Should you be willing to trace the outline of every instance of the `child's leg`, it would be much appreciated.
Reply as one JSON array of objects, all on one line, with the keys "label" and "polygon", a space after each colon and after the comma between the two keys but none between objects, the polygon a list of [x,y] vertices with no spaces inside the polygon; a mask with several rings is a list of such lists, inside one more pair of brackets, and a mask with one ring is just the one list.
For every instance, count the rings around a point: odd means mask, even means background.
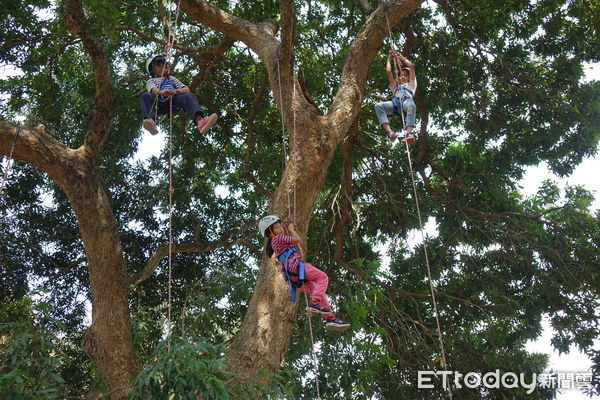
[{"label": "child's leg", "polygon": [[318,300],[320,304],[330,309],[331,310],[326,294],[328,283],[328,277],[326,273],[313,266],[312,264],[304,262],[305,270],[305,281],[303,285],[299,290],[305,291],[306,293],[310,294],[313,300]]},{"label": "child's leg", "polygon": [[148,92],[144,92],[140,97],[140,102],[142,117],[144,119],[150,118],[156,120],[157,118],[155,106],[155,97],[152,93]]},{"label": "child's leg", "polygon": [[374,107],[379,124],[383,127],[386,132],[389,132],[391,129],[389,124],[388,115],[392,115],[394,111],[393,103],[391,101],[382,102],[376,103]]},{"label": "child's leg", "polygon": [[198,116],[203,117],[204,115],[195,96],[191,93],[184,93],[173,96],[173,105],[174,105],[180,108],[183,108],[193,122],[197,125],[198,123],[197,118]]},{"label": "child's leg", "polygon": [[402,104],[403,110],[405,112],[406,118],[405,122],[407,131],[409,133],[411,133],[415,125],[416,115],[416,106],[413,100],[409,98],[405,100]]}]

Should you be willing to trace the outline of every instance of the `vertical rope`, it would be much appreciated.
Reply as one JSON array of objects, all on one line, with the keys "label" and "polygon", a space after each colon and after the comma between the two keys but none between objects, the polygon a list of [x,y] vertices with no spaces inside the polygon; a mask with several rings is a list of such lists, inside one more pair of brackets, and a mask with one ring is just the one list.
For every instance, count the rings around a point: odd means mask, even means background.
[{"label": "vertical rope", "polygon": [[173,281],[172,276],[172,249],[173,239],[172,228],[173,198],[174,188],[173,184],[172,149],[173,149],[172,142],[172,119],[173,121],[172,96],[170,99],[169,122],[169,136],[168,140],[169,150],[169,241],[168,246],[169,250],[168,259],[168,294],[167,339],[167,347],[170,352],[171,348],[172,320],[172,285]]},{"label": "vertical rope", "polygon": [[[431,271],[428,255],[427,242],[424,230],[414,175],[411,158],[409,144],[405,141],[406,150],[415,200],[422,241],[423,241],[424,254],[428,277],[432,301],[434,308],[437,332],[439,343],[441,356],[443,363],[443,369],[447,370],[447,364],[439,315]],[[388,16],[387,2],[384,0],[384,11],[387,23],[391,50],[395,52],[392,34]],[[402,137],[405,137],[406,128],[403,110],[401,110],[402,123],[403,127],[403,133]],[[393,61],[395,69],[395,76],[398,76],[398,67],[396,58],[393,56]],[[449,385],[447,389],[448,391],[450,400],[452,400],[452,393],[451,388]]]},{"label": "vertical rope", "polygon": [[[421,236],[423,243],[424,254],[427,271],[430,290],[434,310],[437,332],[441,356],[443,363],[443,369],[447,370],[447,363],[439,315],[433,282],[430,264],[428,256],[427,242],[424,230],[420,208],[420,205],[413,170],[409,144],[405,140],[405,144],[409,167],[416,207]],[[403,135],[406,129],[403,111],[401,114],[403,127]],[[452,392],[449,384],[447,388],[450,400],[452,400]]]},{"label": "vertical rope", "polygon": [[3,193],[4,187],[8,180],[8,176],[12,166],[13,162],[13,153],[17,142],[18,136],[20,132],[20,122],[17,122],[15,133],[13,137],[11,148],[3,175],[2,181],[0,185],[0,204],[4,201]]},{"label": "vertical rope", "polygon": [[[287,163],[287,153],[285,139],[285,128],[283,118],[283,109],[284,105],[283,100],[280,69],[279,57],[277,60],[277,71],[279,90],[282,130],[282,144],[284,160],[284,170]],[[317,400],[321,400],[320,393],[319,379],[318,377],[319,373],[315,348],[314,343],[314,338],[312,326],[312,316],[309,314],[309,327],[311,342],[311,349],[313,361],[315,368],[315,380],[317,396]],[[292,183],[293,189],[293,212],[291,206],[290,192],[286,189],[287,197],[288,213],[295,221],[296,199],[296,185]],[[293,104],[296,94],[295,75],[294,71],[293,88],[293,96],[291,104],[291,107],[293,115],[293,129],[292,133],[295,141],[297,139],[296,132],[296,119],[295,110]],[[306,304],[308,307],[308,295],[304,291]]]},{"label": "vertical rope", "polygon": [[[277,71],[279,90],[280,103],[281,113],[282,137],[283,160],[284,172],[287,165],[288,157],[287,152],[287,148],[285,140],[286,137],[285,133],[284,118],[284,114],[283,110],[284,106],[283,100],[281,79],[279,57],[276,61],[277,65]],[[288,215],[292,215],[291,208],[290,192],[286,188],[288,211]]]},{"label": "vertical rope", "polygon": [[[311,340],[311,346],[314,368],[315,366],[315,380],[317,396],[317,400],[321,400],[320,394],[319,375],[319,371],[314,343],[314,338],[312,324],[312,313],[307,313],[309,316],[309,328]],[[306,292],[304,292],[305,296],[306,305],[308,308],[308,296]]]},{"label": "vertical rope", "polygon": [[[172,318],[172,297],[173,279],[172,275],[173,269],[172,257],[173,237],[173,196],[174,192],[173,177],[173,113],[173,96],[169,96],[169,133],[168,137],[169,157],[169,223],[168,254],[168,300],[167,323],[167,348],[170,353],[172,347],[171,338],[173,329]],[[167,57],[166,63],[170,64],[173,57],[173,47],[175,39],[175,33],[171,31],[171,13],[169,10],[169,17],[167,22],[168,32],[167,44],[165,47],[165,53]],[[176,8],[175,25],[176,30],[180,7],[180,0],[179,1]],[[164,67],[161,76],[164,75],[165,68]]]},{"label": "vertical rope", "polygon": [[[393,36],[392,34],[390,25],[388,15],[387,1],[384,1],[383,6],[384,4],[384,14],[385,14],[388,31],[388,37],[390,45],[391,50],[395,53],[396,51],[393,41]],[[394,74],[396,78],[396,80],[399,75],[400,70],[398,65],[398,61],[394,56],[392,59],[392,63]]]},{"label": "vertical rope", "polygon": [[[294,103],[296,96],[296,79],[295,72],[294,70],[293,89],[293,95],[291,105],[291,107],[293,115],[293,129],[292,133],[294,141],[298,140],[297,139],[296,132],[296,113],[294,105]],[[296,201],[296,183],[295,180],[292,186],[293,188],[293,218],[295,221]],[[295,179],[298,177],[294,174]]]}]

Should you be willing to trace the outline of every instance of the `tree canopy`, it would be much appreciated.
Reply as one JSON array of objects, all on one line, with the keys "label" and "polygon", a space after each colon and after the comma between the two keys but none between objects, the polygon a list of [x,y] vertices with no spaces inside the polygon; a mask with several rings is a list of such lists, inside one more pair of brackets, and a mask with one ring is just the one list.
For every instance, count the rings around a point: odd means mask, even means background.
[{"label": "tree canopy", "polygon": [[[315,373],[323,399],[447,398],[440,385],[429,391],[415,387],[419,370],[542,372],[548,363],[546,355],[527,353],[525,343],[540,336],[542,318],[548,318],[554,331],[552,345],[562,353],[576,347],[591,357],[595,378],[600,367],[598,303],[600,252],[600,212],[591,208],[594,194],[574,185],[562,191],[556,182],[545,181],[533,197],[520,194],[519,183],[528,167],[546,163],[557,176],[568,177],[583,159],[596,154],[600,137],[600,82],[584,82],[584,64],[600,61],[599,9],[590,1],[358,1],[141,1],[134,3],[91,0],[10,2],[0,10],[0,65],[18,69],[0,79],[0,154],[15,158],[0,201],[0,392],[3,398],[101,398],[165,398],[174,393],[181,398],[315,398]],[[219,121],[206,136],[200,135],[183,112],[173,117],[173,348],[164,345],[168,294],[168,116],[158,121],[165,143],[160,156],[142,160],[136,154],[148,133],[142,129],[139,96],[146,86],[145,59],[163,52],[169,35],[174,36],[174,75],[189,86],[205,111],[219,113]],[[262,255],[263,241],[255,229],[257,219],[270,212],[286,217],[289,210],[297,218],[307,260],[330,275],[329,293],[336,312],[353,325],[344,335],[329,332],[291,303],[275,263]],[[393,146],[378,125],[372,105],[388,94],[384,65],[391,42],[416,66],[417,142],[410,149],[414,174],[410,174],[405,146]],[[455,399],[550,399],[555,391],[498,388],[485,391],[454,387]],[[420,228],[415,202],[418,198],[423,220],[431,227],[426,244],[448,363],[442,366],[422,240],[413,239]],[[313,360],[311,334],[319,351]],[[596,378],[589,393],[600,393]],[[16,120],[21,121],[15,148]],[[121,388],[120,373],[130,385]]]}]

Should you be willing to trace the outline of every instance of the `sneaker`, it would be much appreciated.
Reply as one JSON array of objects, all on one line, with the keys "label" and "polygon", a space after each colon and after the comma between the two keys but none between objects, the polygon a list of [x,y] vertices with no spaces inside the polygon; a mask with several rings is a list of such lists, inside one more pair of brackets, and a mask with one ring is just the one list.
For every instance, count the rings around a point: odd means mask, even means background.
[{"label": "sneaker", "polygon": [[409,145],[413,144],[415,142],[415,138],[412,133],[408,133],[404,139],[403,138],[402,143],[405,143]]},{"label": "sneaker", "polygon": [[200,133],[205,134],[216,122],[218,118],[217,114],[214,113],[209,116],[203,118],[199,121],[198,126],[197,126],[200,132]]},{"label": "sneaker", "polygon": [[341,332],[347,330],[350,326],[350,324],[339,319],[335,318],[325,319],[325,328],[328,330]]},{"label": "sneaker", "polygon": [[399,135],[395,133],[392,131],[388,131],[387,136],[389,138],[393,141],[395,141],[398,137]]},{"label": "sneaker", "polygon": [[158,134],[158,130],[155,121],[152,119],[148,118],[143,120],[143,127],[153,135],[154,135]]},{"label": "sneaker", "polygon": [[318,303],[309,302],[306,308],[306,311],[312,313],[317,313],[325,315],[331,313],[330,309]]}]

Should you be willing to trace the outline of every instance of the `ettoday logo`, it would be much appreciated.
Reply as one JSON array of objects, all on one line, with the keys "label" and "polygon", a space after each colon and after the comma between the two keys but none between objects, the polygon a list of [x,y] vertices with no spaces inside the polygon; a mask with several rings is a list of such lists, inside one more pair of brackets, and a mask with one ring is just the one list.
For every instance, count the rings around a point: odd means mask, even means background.
[{"label": "ettoday logo", "polygon": [[479,372],[469,372],[464,374],[457,371],[418,371],[418,388],[427,389],[434,388],[434,379],[438,376],[442,376],[442,385],[445,390],[450,386],[454,388],[460,388],[464,387],[471,388],[485,387],[490,389],[497,388],[525,388],[528,395],[532,393],[537,386],[537,374],[533,373],[528,379],[524,373],[517,374],[512,372],[507,372],[501,373],[498,368],[494,371],[483,374]]}]

